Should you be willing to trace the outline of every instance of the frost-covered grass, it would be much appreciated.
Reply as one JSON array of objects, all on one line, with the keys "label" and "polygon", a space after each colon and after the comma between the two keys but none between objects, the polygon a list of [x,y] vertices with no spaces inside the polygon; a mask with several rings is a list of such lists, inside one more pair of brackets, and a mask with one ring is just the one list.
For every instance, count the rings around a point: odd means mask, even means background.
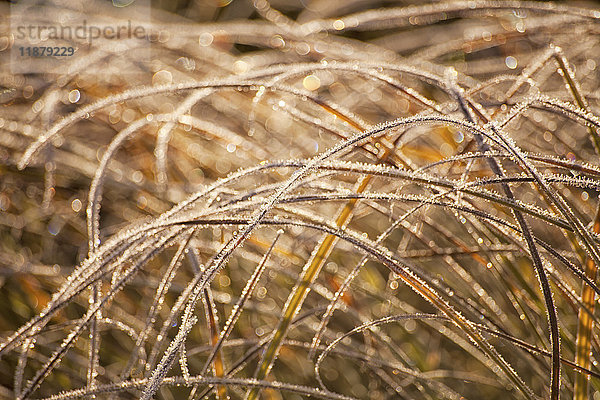
[{"label": "frost-covered grass", "polygon": [[[410,5],[387,2],[256,2],[189,3],[175,14],[154,9],[151,60],[109,52],[60,74],[0,74],[0,398],[287,399],[310,397],[331,399],[590,398],[600,387],[596,268],[600,265],[600,116],[600,10],[539,2],[465,1]],[[90,66],[115,59],[126,74],[96,74]]]}]

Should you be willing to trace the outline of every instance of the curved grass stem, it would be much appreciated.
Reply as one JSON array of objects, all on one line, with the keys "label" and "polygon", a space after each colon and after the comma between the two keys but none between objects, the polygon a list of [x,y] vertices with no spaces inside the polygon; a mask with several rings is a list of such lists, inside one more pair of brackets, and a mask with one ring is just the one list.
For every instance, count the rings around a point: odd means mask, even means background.
[{"label": "curved grass stem", "polygon": [[[293,319],[300,309],[310,289],[311,285],[318,276],[320,271],[331,253],[338,239],[335,235],[327,234],[303,270],[298,283],[294,288],[287,301],[282,314],[283,316],[271,341],[263,354],[260,364],[255,374],[255,378],[260,380],[264,379],[270,370],[281,346],[281,344]],[[350,199],[341,210],[336,219],[336,226],[343,227],[347,225],[351,218],[358,199]],[[355,192],[360,193],[364,191],[371,180],[371,175],[363,177],[359,182]],[[247,400],[256,400],[261,388],[255,387],[248,392]]]}]

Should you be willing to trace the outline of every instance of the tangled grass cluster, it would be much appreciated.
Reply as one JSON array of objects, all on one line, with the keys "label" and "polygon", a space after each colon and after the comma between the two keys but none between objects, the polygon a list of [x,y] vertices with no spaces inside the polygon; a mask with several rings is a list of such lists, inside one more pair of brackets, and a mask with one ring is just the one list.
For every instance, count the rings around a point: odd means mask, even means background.
[{"label": "tangled grass cluster", "polygon": [[[332,399],[595,398],[600,390],[597,269],[600,264],[599,163],[600,10],[549,3],[475,0],[411,5],[393,2],[338,1],[191,2],[172,12],[153,10],[150,60],[136,58],[137,47],[115,49],[101,40],[85,59],[61,73],[10,74],[11,36],[0,37],[0,224],[0,398],[31,398],[294,399],[305,397]],[[1,32],[8,32],[8,5],[2,4]],[[66,2],[59,13],[81,12],[77,3]],[[88,71],[118,64],[120,73]]]}]

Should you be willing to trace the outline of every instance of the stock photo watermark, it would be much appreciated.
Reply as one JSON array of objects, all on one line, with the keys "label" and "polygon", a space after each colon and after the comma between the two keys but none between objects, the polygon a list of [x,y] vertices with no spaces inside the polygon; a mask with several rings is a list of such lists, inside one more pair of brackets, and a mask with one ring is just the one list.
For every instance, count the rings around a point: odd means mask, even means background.
[{"label": "stock photo watermark", "polygon": [[104,4],[93,3],[94,10],[90,9],[91,3],[77,2],[70,2],[63,4],[57,1],[37,1],[29,0],[12,3],[10,9],[10,31],[13,42],[11,48],[10,73],[58,73],[81,70],[86,73],[100,72],[105,73],[115,72],[126,73],[119,65],[122,58],[134,54],[137,60],[148,60],[150,56],[150,1],[146,0],[131,2],[127,5],[108,2]]}]

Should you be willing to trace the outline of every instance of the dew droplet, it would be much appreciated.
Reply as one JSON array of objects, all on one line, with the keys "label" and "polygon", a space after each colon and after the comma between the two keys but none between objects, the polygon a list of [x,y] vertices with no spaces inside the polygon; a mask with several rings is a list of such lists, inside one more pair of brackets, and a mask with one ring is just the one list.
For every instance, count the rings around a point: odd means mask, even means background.
[{"label": "dew droplet", "polygon": [[75,89],[69,92],[68,97],[70,103],[77,103],[80,99],[80,94],[79,90]]},{"label": "dew droplet", "polygon": [[505,60],[505,63],[508,68],[512,69],[516,69],[518,64],[517,60],[515,57],[511,56],[507,56]]},{"label": "dew droplet", "polygon": [[308,90],[313,91],[318,89],[321,85],[320,79],[316,76],[311,74],[311,75],[306,76],[303,81],[303,86]]}]

